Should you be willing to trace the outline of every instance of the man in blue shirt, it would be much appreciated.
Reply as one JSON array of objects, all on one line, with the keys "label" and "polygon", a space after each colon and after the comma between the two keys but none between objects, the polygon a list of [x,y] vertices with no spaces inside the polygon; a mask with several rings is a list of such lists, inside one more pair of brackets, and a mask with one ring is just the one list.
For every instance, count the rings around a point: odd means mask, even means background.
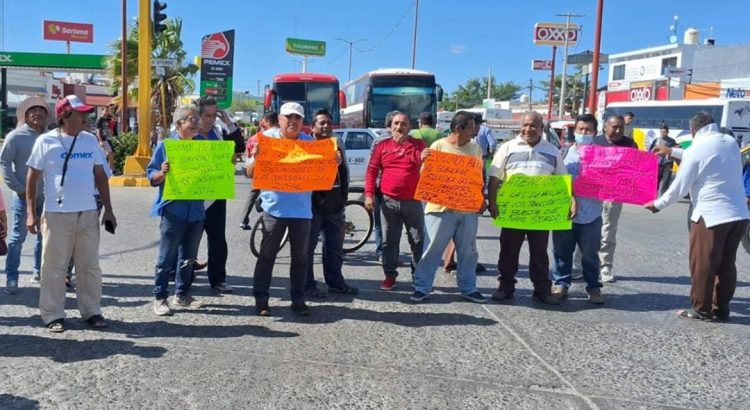
[{"label": "man in blue shirt", "polygon": [[[311,313],[305,302],[305,291],[309,240],[312,215],[311,191],[294,193],[266,190],[261,190],[262,224],[263,235],[260,250],[254,272],[253,292],[256,302],[256,313],[260,316],[270,316],[269,297],[269,290],[276,258],[285,233],[288,229],[291,252],[290,272],[292,311],[299,315],[306,316]],[[301,132],[304,116],[304,109],[299,103],[286,103],[281,106],[279,113],[279,131],[267,131],[264,135],[270,137],[306,140],[313,140],[313,137]],[[256,146],[251,152],[247,162],[247,174],[252,176],[259,146]]]},{"label": "man in blue shirt", "polygon": [[[158,186],[158,193],[153,205],[151,215],[161,217],[160,231],[161,235],[159,254],[155,270],[155,287],[153,292],[155,299],[153,306],[154,313],[160,316],[172,315],[172,310],[167,299],[170,273],[175,270],[175,264],[177,260],[178,268],[175,278],[175,293],[173,304],[182,307],[197,308],[201,305],[189,294],[193,278],[194,264],[197,255],[205,218],[204,204],[202,200],[163,200],[164,181],[170,168],[164,144],[159,143],[147,168],[147,176],[152,186]],[[180,140],[191,140],[197,136],[200,119],[196,105],[185,105],[178,107],[173,116]]]}]

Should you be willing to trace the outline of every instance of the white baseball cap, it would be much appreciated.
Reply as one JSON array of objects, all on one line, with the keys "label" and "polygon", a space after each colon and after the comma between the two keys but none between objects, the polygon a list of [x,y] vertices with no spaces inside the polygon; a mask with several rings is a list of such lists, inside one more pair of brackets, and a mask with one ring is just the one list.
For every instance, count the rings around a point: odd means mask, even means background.
[{"label": "white baseball cap", "polygon": [[294,115],[298,115],[304,119],[305,116],[303,106],[298,103],[292,102],[288,102],[281,106],[279,114],[283,116]]}]

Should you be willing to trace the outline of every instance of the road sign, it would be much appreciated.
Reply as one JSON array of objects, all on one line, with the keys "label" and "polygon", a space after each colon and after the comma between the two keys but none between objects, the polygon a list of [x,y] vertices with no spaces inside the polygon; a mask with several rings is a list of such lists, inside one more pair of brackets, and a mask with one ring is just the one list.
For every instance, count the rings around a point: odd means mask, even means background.
[{"label": "road sign", "polygon": [[164,66],[158,66],[157,65],[156,70],[157,75],[162,76],[166,75],[166,71]]},{"label": "road sign", "polygon": [[151,62],[154,67],[171,67],[176,65],[176,60],[174,59],[151,59]]},{"label": "road sign", "polygon": [[[581,53],[569,55],[567,60],[568,64],[575,65],[582,65],[591,64],[593,61],[593,51],[588,50]],[[607,63],[608,61],[608,54],[600,53],[600,58],[599,60],[600,64]]]},{"label": "road sign", "polygon": [[321,41],[291,38],[286,38],[285,45],[285,49],[287,53],[293,54],[313,56],[324,56],[326,49],[326,42]]},{"label": "road sign", "polygon": [[532,70],[541,70],[548,71],[552,69],[552,60],[538,60],[534,59],[536,60],[532,60]]},{"label": "road sign", "polygon": [[687,70],[683,68],[673,67],[665,67],[663,75],[666,77],[681,77],[685,75],[687,71]]},{"label": "road sign", "polygon": [[541,45],[555,45],[560,46],[565,45],[566,36],[568,46],[573,46],[577,44],[579,26],[576,24],[570,24],[566,33],[566,23],[537,23],[534,27],[534,44]]}]

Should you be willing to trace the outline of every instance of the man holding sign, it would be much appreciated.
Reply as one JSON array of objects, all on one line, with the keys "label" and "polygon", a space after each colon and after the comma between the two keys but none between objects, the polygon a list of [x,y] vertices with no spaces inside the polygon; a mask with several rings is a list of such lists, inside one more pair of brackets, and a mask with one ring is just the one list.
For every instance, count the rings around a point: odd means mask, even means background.
[{"label": "man holding sign", "polygon": [[[503,144],[494,156],[489,173],[490,177],[489,188],[489,208],[492,218],[498,218],[499,210],[496,200],[501,182],[516,174],[532,176],[553,175],[567,175],[567,171],[561,159],[559,150],[553,145],[542,138],[543,122],[542,116],[536,112],[526,112],[522,117],[521,131],[518,137]],[[529,265],[529,274],[534,287],[533,296],[534,300],[553,305],[559,304],[559,299],[551,293],[552,284],[549,278],[549,261],[547,250],[549,239],[549,230],[539,230],[508,228],[503,227],[500,236],[500,251],[498,264],[499,278],[499,286],[492,296],[494,300],[502,301],[512,297],[515,290],[516,281],[515,276],[518,270],[518,260],[524,240],[528,239],[530,256]],[[570,216],[575,217],[575,201],[571,199]]]},{"label": "man holding sign", "polygon": [[[454,116],[450,125],[451,134],[433,143],[430,149],[422,150],[422,158],[426,160],[415,197],[427,201],[424,218],[426,231],[423,254],[416,268],[414,278],[414,291],[410,298],[413,302],[420,302],[428,298],[444,250],[451,239],[455,242],[458,262],[457,277],[458,286],[462,297],[475,303],[486,303],[486,298],[477,290],[475,269],[478,257],[476,242],[478,219],[478,212],[483,212],[485,208],[483,193],[482,164],[482,151],[478,144],[472,141],[475,128],[474,114],[466,111],[459,111]],[[432,161],[433,157],[443,158],[443,161]],[[464,161],[468,157],[475,160]],[[428,187],[424,185],[436,185]]]}]

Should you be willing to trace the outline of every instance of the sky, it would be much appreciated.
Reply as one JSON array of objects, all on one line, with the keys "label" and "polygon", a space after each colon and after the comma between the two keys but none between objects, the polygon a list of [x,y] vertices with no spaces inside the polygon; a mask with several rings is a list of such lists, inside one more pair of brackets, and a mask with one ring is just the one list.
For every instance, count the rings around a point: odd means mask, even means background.
[{"label": "sky", "polygon": [[[168,6],[165,11],[168,17],[181,17],[183,21],[183,41],[189,56],[199,55],[201,36],[234,28],[236,42],[234,76],[235,91],[257,92],[259,80],[262,89],[277,73],[301,71],[301,57],[288,55],[284,50],[284,39],[290,37],[327,41],[326,57],[308,59],[308,71],[335,74],[343,84],[348,78],[348,45],[337,38],[358,42],[352,55],[352,78],[357,77],[367,71],[387,67],[411,67],[416,0],[320,0],[316,2],[305,0],[163,0]],[[472,77],[485,77],[491,67],[497,82],[512,81],[526,88],[531,78],[536,85],[549,77],[549,71],[531,71],[531,60],[551,58],[551,47],[532,44],[533,28],[536,22],[565,22],[565,18],[556,15],[569,12],[585,16],[571,20],[582,26],[579,43],[569,49],[570,55],[593,48],[597,0],[420,0],[417,29],[416,68],[435,73],[437,82],[449,93]],[[741,17],[750,11],[748,0],[605,0],[602,36],[602,53],[614,53],[667,44],[674,16],[678,16],[677,35],[680,40],[685,29],[691,26],[700,30],[702,39],[712,33],[717,45],[750,44],[750,33]],[[121,0],[5,0],[2,48],[6,51],[65,53],[65,42],[43,40],[42,22],[46,19],[94,24],[94,43],[72,43],[72,53],[106,54],[110,43],[120,36]],[[137,17],[138,0],[127,0],[128,19]],[[606,83],[606,70],[600,73],[600,84]],[[535,90],[533,99],[542,98],[543,91]],[[558,68],[562,63],[562,53],[558,52]]]}]

